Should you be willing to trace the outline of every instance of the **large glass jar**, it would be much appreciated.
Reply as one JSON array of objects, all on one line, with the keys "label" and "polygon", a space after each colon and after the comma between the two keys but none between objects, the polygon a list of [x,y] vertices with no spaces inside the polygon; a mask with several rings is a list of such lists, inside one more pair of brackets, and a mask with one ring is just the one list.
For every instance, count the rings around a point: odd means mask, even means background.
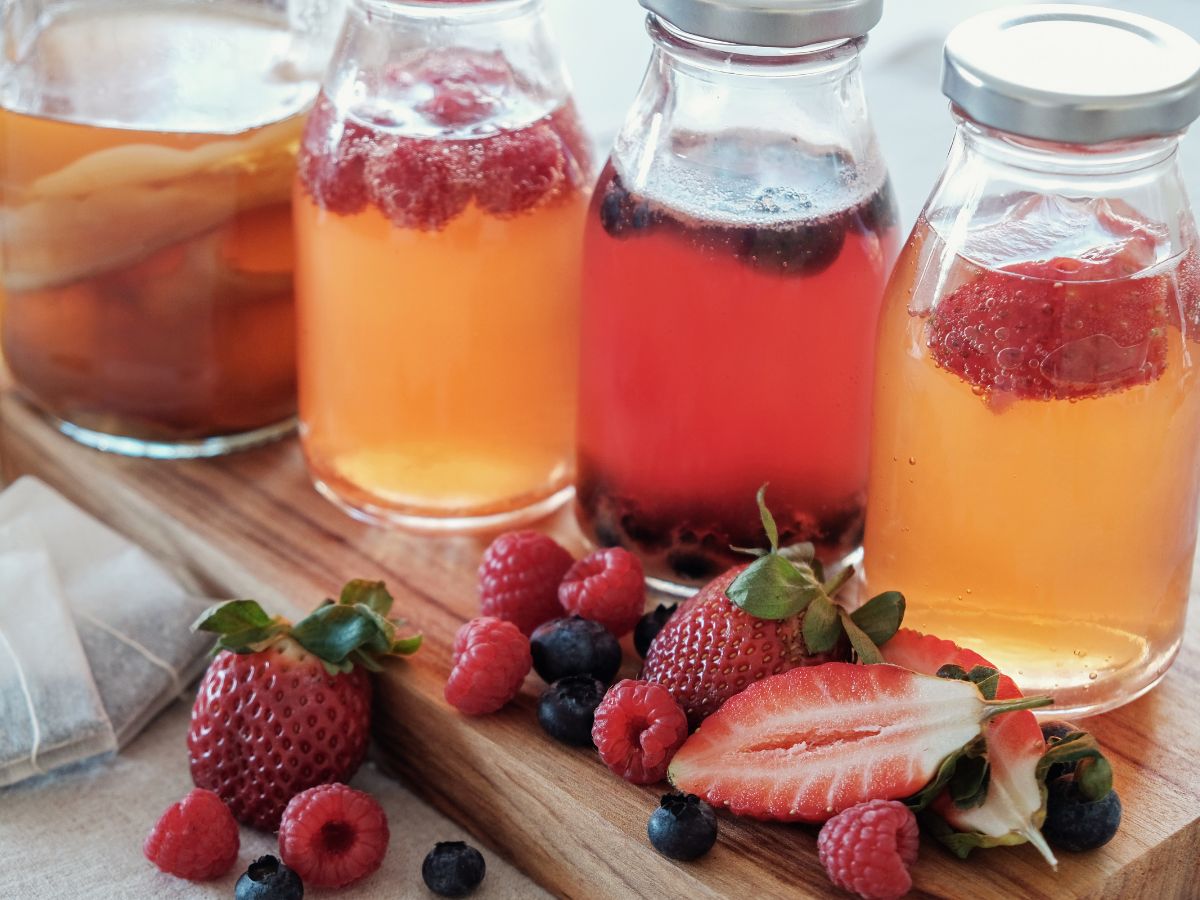
[{"label": "large glass jar", "polygon": [[624,546],[639,554],[653,585],[684,594],[738,560],[730,546],[757,546],[764,541],[754,495],[763,482],[784,543],[811,541],[826,564],[855,552],[861,540],[867,471],[872,356],[883,286],[898,244],[894,200],[868,117],[860,74],[860,52],[881,11],[881,2],[801,2],[773,8],[740,0],[643,0],[654,47],[648,71],[594,195],[585,237],[577,514],[584,531],[598,544]]},{"label": "large glass jar", "polygon": [[1055,715],[1095,712],[1132,699],[1162,677],[1180,645],[1196,540],[1200,415],[1200,277],[1196,233],[1178,166],[1179,135],[1200,111],[1200,47],[1186,35],[1145,17],[1092,8],[1031,6],[977,17],[953,32],[946,45],[945,87],[959,125],[947,166],[907,244],[889,288],[880,332],[865,566],[870,584],[902,590],[909,600],[906,624],[976,649],[1031,692],[1055,695]]},{"label": "large glass jar", "polygon": [[296,197],[298,268],[300,396],[303,444],[315,482],[324,493],[357,516],[425,529],[487,528],[542,514],[567,499],[572,478],[580,242],[592,176],[589,155],[541,0],[352,0],[344,33],[304,139]]},{"label": "large glass jar", "polygon": [[321,39],[304,28],[319,21],[320,2],[303,4],[310,15],[290,18],[283,0],[159,0],[13,1],[3,7],[4,54],[0,64],[0,270],[4,286],[3,352],[19,391],[73,438],[103,449],[137,455],[169,457],[212,455],[286,433],[295,411],[290,189],[303,115],[316,94]]}]

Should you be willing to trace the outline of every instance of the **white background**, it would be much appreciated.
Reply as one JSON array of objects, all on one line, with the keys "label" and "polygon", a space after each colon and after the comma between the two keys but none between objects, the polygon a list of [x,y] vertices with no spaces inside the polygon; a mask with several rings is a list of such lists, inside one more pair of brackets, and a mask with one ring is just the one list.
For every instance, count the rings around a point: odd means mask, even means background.
[{"label": "white background", "polygon": [[[942,41],[957,22],[981,10],[1017,4],[1003,0],[886,0],[883,20],[872,32],[864,56],[865,80],[875,126],[893,177],[905,222],[913,221],[942,166],[953,130],[947,107],[939,87]],[[578,103],[593,135],[606,150],[638,88],[651,47],[644,30],[645,13],[636,0],[547,0],[575,85]],[[1200,39],[1200,0],[1109,0],[1102,4],[1158,17]],[[1200,203],[1200,124],[1190,139],[1184,141],[1183,163],[1193,203]]]}]

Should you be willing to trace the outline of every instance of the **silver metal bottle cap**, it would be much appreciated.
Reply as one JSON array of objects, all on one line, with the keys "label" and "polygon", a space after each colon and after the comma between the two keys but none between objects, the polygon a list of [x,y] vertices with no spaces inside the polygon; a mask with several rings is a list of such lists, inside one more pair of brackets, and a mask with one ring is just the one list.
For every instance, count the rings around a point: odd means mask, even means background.
[{"label": "silver metal bottle cap", "polygon": [[1200,44],[1180,30],[1146,16],[1098,7],[1057,4],[1023,6],[979,14],[953,29],[945,44],[942,87],[944,94],[970,118],[986,126],[1031,138],[1085,144],[1181,132],[1200,115]]},{"label": "silver metal bottle cap", "polygon": [[884,0],[640,0],[641,5],[681,31],[712,40],[748,46],[790,48],[865,35],[881,18]]}]

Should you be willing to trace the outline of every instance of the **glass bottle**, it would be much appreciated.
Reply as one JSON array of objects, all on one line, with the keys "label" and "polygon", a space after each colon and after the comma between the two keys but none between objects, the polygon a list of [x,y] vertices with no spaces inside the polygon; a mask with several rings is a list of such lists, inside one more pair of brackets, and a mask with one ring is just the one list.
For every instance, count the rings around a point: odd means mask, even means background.
[{"label": "glass bottle", "polygon": [[573,470],[579,253],[591,177],[589,153],[541,0],[404,0],[352,0],[344,32],[303,142],[296,196],[298,263],[300,401],[303,445],[314,480],[324,493],[356,516],[426,529],[491,527],[542,514],[568,498]]},{"label": "glass bottle", "polygon": [[[95,0],[89,3],[13,0],[3,9],[4,49],[0,64],[0,270],[4,287],[3,351],[19,392],[73,438],[102,449],[140,456],[179,457],[214,455],[282,435],[294,424],[295,385],[290,194],[303,116],[317,92],[322,41],[305,23],[319,21],[323,0],[301,4],[248,0]],[[302,4],[310,15],[294,16]]]},{"label": "glass bottle", "polygon": [[729,546],[760,546],[764,540],[754,495],[763,482],[784,543],[812,541],[824,563],[835,563],[857,550],[861,539],[867,469],[872,356],[883,285],[898,246],[895,203],[866,109],[859,55],[881,11],[881,2],[803,2],[772,10],[740,0],[643,0],[654,45],[648,71],[594,195],[585,237],[577,514],[583,529],[597,545],[622,545],[639,554],[652,585],[684,594],[741,559]]},{"label": "glass bottle", "polygon": [[1090,713],[1127,702],[1161,678],[1180,645],[1196,538],[1200,420],[1200,277],[1195,228],[1177,163],[1180,134],[1200,111],[1200,46],[1181,32],[1141,16],[1091,7],[1030,7],[977,16],[954,31],[947,42],[944,87],[958,124],[949,160],[902,255],[889,287],[880,331],[865,563],[868,582],[902,590],[909,600],[906,624],[975,649],[1014,677],[1026,692],[1055,695],[1054,716]]}]

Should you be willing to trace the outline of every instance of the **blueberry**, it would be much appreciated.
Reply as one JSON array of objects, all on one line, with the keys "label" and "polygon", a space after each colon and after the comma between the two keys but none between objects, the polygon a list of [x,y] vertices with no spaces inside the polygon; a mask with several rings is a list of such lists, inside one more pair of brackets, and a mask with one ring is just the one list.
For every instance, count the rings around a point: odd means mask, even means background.
[{"label": "blueberry", "polygon": [[647,201],[636,197],[625,188],[619,176],[614,174],[603,194],[603,198],[599,206],[599,216],[603,227],[610,236],[621,238],[632,236],[636,232],[647,229],[656,223],[658,217]]},{"label": "blueberry", "polygon": [[862,232],[879,234],[895,227],[898,219],[898,209],[893,188],[888,179],[858,211],[856,227]]},{"label": "blueberry", "polygon": [[[1083,730],[1072,723],[1061,720],[1051,720],[1041,724],[1042,734],[1048,745],[1053,740],[1061,740],[1071,734]],[[1077,762],[1057,763],[1049,767],[1046,774],[1046,783],[1050,784],[1062,776],[1074,773],[1078,763]]]},{"label": "blueberry", "polygon": [[474,890],[483,880],[486,870],[485,860],[479,851],[463,842],[438,842],[425,858],[422,867],[422,877],[427,887],[436,894],[448,897],[462,897]]},{"label": "blueberry", "polygon": [[715,843],[718,829],[716,815],[711,807],[695,795],[674,793],[662,796],[660,805],[650,817],[647,828],[647,834],[652,845],[662,854],[674,859],[684,861],[694,860],[707,853]]},{"label": "blueberry", "polygon": [[564,743],[587,747],[592,746],[592,730],[595,712],[606,692],[604,683],[588,675],[571,675],[556,681],[542,693],[537,712],[539,724],[550,736]]},{"label": "blueberry", "polygon": [[793,276],[809,276],[817,274],[832,265],[840,253],[844,242],[847,222],[839,216],[786,226],[753,226],[742,229],[736,244],[738,257],[744,262],[761,269]]},{"label": "blueberry", "polygon": [[611,683],[621,664],[622,654],[619,642],[603,625],[577,616],[549,621],[538,627],[531,636],[531,651],[534,668],[544,681],[550,684],[570,675],[589,675],[607,684]]},{"label": "blueberry", "polygon": [[641,657],[645,658],[651,643],[676,610],[677,604],[666,605],[659,604],[654,611],[646,614],[640,619],[635,628],[633,638],[636,650]]},{"label": "blueberry", "polygon": [[284,865],[275,856],[265,855],[252,862],[236,883],[235,892],[235,900],[300,900],[304,895],[304,888],[300,877],[292,870]]},{"label": "blueberry", "polygon": [[1111,791],[1100,800],[1088,801],[1079,791],[1072,776],[1066,776],[1049,783],[1046,819],[1041,829],[1046,840],[1059,849],[1076,852],[1098,848],[1109,842],[1119,829],[1122,815],[1122,806],[1116,790]]}]

